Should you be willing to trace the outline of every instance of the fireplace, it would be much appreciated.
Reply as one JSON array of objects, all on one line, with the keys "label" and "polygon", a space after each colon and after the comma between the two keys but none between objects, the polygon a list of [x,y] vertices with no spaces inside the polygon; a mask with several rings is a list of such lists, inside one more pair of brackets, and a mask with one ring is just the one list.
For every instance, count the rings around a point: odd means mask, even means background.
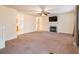
[{"label": "fireplace", "polygon": [[57,30],[56,26],[50,26],[50,32],[57,32]]}]

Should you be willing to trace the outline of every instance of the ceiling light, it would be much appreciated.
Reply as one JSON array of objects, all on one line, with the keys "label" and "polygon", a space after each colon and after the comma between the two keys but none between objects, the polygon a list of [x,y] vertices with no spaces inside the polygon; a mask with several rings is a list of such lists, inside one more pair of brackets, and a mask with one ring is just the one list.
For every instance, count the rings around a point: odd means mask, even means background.
[{"label": "ceiling light", "polygon": [[46,14],[42,13],[41,16],[48,16]]}]

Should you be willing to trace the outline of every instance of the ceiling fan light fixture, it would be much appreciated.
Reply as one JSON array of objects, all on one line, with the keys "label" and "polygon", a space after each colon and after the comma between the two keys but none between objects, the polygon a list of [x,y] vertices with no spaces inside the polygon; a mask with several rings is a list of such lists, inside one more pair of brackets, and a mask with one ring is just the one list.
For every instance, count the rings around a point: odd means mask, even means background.
[{"label": "ceiling fan light fixture", "polygon": [[41,16],[47,16],[47,14],[42,13]]},{"label": "ceiling fan light fixture", "polygon": [[46,15],[42,13],[41,16],[46,16]]}]

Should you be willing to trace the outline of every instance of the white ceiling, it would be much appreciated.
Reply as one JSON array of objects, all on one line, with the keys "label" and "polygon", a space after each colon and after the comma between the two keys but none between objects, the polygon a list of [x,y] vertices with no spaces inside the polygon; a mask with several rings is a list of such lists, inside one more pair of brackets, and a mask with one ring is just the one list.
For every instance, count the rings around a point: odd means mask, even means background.
[{"label": "white ceiling", "polygon": [[52,13],[50,15],[62,13],[69,12],[73,10],[74,10],[75,6],[76,5],[6,5],[6,7],[14,8],[15,9],[19,11],[23,12],[27,14],[37,15],[38,12],[39,14],[42,10],[43,9],[46,11]]}]

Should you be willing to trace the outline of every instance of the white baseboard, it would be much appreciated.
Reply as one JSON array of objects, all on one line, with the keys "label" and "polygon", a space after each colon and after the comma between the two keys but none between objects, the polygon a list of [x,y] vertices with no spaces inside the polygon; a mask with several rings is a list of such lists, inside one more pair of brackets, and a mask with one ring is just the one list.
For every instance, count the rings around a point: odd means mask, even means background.
[{"label": "white baseboard", "polygon": [[5,48],[5,40],[0,40],[0,49]]},{"label": "white baseboard", "polygon": [[12,40],[17,38],[17,36],[13,36],[15,37],[11,37],[5,40],[5,41]]},{"label": "white baseboard", "polygon": [[7,39],[5,37],[5,39],[1,41],[0,45],[0,49],[5,48],[5,42],[9,40],[11,40],[17,38],[17,36],[13,36],[15,37],[11,37]]},{"label": "white baseboard", "polygon": [[5,44],[1,46],[0,45],[0,49],[1,49],[5,48]]}]

